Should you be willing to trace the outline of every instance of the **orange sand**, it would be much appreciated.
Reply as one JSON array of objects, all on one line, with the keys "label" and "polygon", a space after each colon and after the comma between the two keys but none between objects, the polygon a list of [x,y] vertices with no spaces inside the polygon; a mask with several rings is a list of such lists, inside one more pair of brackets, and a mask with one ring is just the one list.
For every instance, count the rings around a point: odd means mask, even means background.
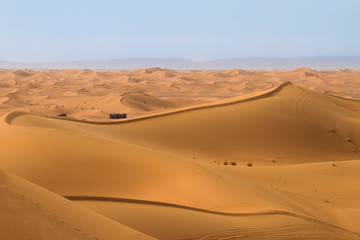
[{"label": "orange sand", "polygon": [[[76,70],[35,72],[27,70],[16,71],[0,70],[0,81],[2,85],[0,129],[0,168],[13,174],[0,172],[1,189],[0,213],[5,216],[1,221],[0,239],[9,239],[16,224],[23,231],[10,239],[49,239],[49,234],[62,235],[69,239],[235,239],[359,239],[360,227],[360,129],[360,101],[338,96],[358,97],[359,72],[347,70],[331,71],[316,71],[308,69],[298,69],[291,71],[250,72],[237,70],[202,72],[198,71],[182,72],[159,69],[138,70],[131,72],[97,72]],[[109,112],[128,112],[131,118],[126,120],[107,120]],[[69,113],[69,118],[52,118],[60,113]],[[28,226],[25,219],[36,219]]]}]

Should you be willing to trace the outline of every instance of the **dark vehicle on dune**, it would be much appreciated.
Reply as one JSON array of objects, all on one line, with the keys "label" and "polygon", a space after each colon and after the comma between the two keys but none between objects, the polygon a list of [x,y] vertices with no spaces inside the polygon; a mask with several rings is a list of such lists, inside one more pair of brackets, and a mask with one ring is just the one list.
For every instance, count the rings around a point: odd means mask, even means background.
[{"label": "dark vehicle on dune", "polygon": [[109,113],[109,118],[112,119],[120,119],[127,118],[127,114],[125,113],[111,113],[110,115]]}]

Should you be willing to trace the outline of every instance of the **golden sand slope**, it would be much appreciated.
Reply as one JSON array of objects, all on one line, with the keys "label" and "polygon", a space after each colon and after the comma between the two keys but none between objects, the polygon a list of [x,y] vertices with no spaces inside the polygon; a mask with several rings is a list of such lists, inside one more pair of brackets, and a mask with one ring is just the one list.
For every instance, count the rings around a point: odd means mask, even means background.
[{"label": "golden sand slope", "polygon": [[[336,97],[304,89],[290,83],[285,83],[277,88],[245,99],[239,98],[209,105],[115,123],[90,123],[49,118],[18,111],[3,117],[0,127],[0,167],[70,199],[146,234],[161,239],[186,239],[190,238],[213,239],[232,237],[247,239],[294,239],[298,237],[320,239],[357,239],[360,231],[360,177],[357,170],[360,166],[358,145],[360,141],[360,102]],[[223,165],[225,161],[236,162],[237,166]],[[248,167],[250,161],[254,166]]]},{"label": "golden sand slope", "polygon": [[88,240],[105,239],[154,239],[118,223],[110,220],[96,213],[64,199],[57,195],[13,175],[0,171],[0,235],[0,239],[24,240],[33,239],[41,240],[56,239],[62,239],[75,240],[84,239]]}]

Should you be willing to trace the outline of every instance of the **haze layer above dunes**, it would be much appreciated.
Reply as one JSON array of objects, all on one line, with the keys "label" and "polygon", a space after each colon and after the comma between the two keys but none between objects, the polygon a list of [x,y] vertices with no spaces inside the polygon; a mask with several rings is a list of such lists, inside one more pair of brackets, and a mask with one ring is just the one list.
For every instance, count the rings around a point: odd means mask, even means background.
[{"label": "haze layer above dunes", "polygon": [[[111,123],[94,123],[45,117],[25,112],[16,111],[2,117],[0,141],[0,167],[119,222],[158,239],[187,239],[191,238],[210,239],[228,238],[259,239],[293,239],[302,234],[304,238],[327,239],[357,239],[360,231],[360,177],[357,173],[360,166],[358,145],[360,141],[360,101],[341,98],[305,89],[290,83],[284,83],[278,87],[245,97],[238,97],[171,111],[172,106],[181,107],[172,99],[155,99],[147,94],[138,92],[124,95],[127,107],[143,110],[143,100],[153,107],[168,106],[165,113],[150,111],[152,115]],[[142,74],[177,74],[153,69]],[[239,72],[230,71],[222,74],[235,75]]]}]

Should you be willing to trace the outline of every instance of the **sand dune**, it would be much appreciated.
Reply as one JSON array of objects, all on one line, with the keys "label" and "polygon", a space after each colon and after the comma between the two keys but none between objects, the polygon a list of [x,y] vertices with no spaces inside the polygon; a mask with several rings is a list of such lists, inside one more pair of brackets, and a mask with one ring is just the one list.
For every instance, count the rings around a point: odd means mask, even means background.
[{"label": "sand dune", "polygon": [[[268,238],[273,239],[291,239],[300,234],[321,239],[356,239],[360,220],[360,209],[357,203],[360,197],[360,177],[356,174],[359,164],[358,144],[360,137],[359,129],[360,102],[328,95],[307,90],[290,83],[284,83],[279,87],[248,96],[221,101],[113,123],[93,123],[45,117],[17,111],[2,117],[1,127],[0,167],[54,192],[92,209],[119,222],[158,239],[198,238],[203,239],[248,236],[244,239]],[[140,98],[155,105],[164,101],[140,93],[130,94],[130,102]],[[224,165],[224,161],[235,162],[236,166]],[[251,162],[253,167],[246,166]]]},{"label": "sand dune", "polygon": [[[201,239],[221,239],[225,238],[256,239],[295,239],[300,235],[305,239],[358,239],[357,234],[324,222],[314,219],[284,211],[263,211],[248,213],[227,213],[194,208],[178,205],[164,203],[123,199],[104,198],[94,197],[67,197],[70,199],[112,218],[117,221],[122,222],[129,226],[147,233],[160,239],[182,239],[186,238]],[[132,217],[135,213],[141,219]],[[165,226],[168,230],[164,231]],[[149,222],[152,223],[150,227]]]},{"label": "sand dune", "polygon": [[0,239],[94,239],[154,239],[152,238],[104,217],[96,213],[64,199],[57,195],[13,175],[0,171],[0,192],[1,196],[0,203],[0,212],[1,216],[0,225]]},{"label": "sand dune", "polygon": [[176,102],[169,100],[160,99],[141,92],[130,92],[132,93],[127,93],[122,96],[121,100],[120,100],[123,105],[128,107],[134,109],[142,111],[153,111],[159,109],[173,109],[178,107],[178,103],[177,105]]},{"label": "sand dune", "polygon": [[[22,107],[33,113],[52,117],[60,112],[66,112],[70,117],[95,121],[107,121],[109,112],[127,111],[130,116],[135,116],[158,113],[169,107],[168,101],[177,103],[170,107],[183,107],[221,100],[275,87],[287,81],[291,81],[295,84],[308,89],[324,92],[339,96],[356,98],[360,97],[359,86],[359,71],[351,70],[321,71],[304,68],[286,71],[252,71],[236,70],[210,71],[176,71],[158,68],[140,69],[133,71],[117,71],[97,72],[89,70],[46,70],[42,71],[20,70],[0,70],[0,98],[5,97],[12,98],[11,94],[17,93],[17,101],[10,101],[8,105],[0,104],[0,114],[3,115],[16,108]],[[103,99],[115,95],[120,98],[124,93],[141,92],[145,94],[164,101],[164,105],[154,107],[134,105],[135,109],[116,104],[112,107],[100,104]],[[48,97],[43,99],[38,99],[39,95]]]}]

